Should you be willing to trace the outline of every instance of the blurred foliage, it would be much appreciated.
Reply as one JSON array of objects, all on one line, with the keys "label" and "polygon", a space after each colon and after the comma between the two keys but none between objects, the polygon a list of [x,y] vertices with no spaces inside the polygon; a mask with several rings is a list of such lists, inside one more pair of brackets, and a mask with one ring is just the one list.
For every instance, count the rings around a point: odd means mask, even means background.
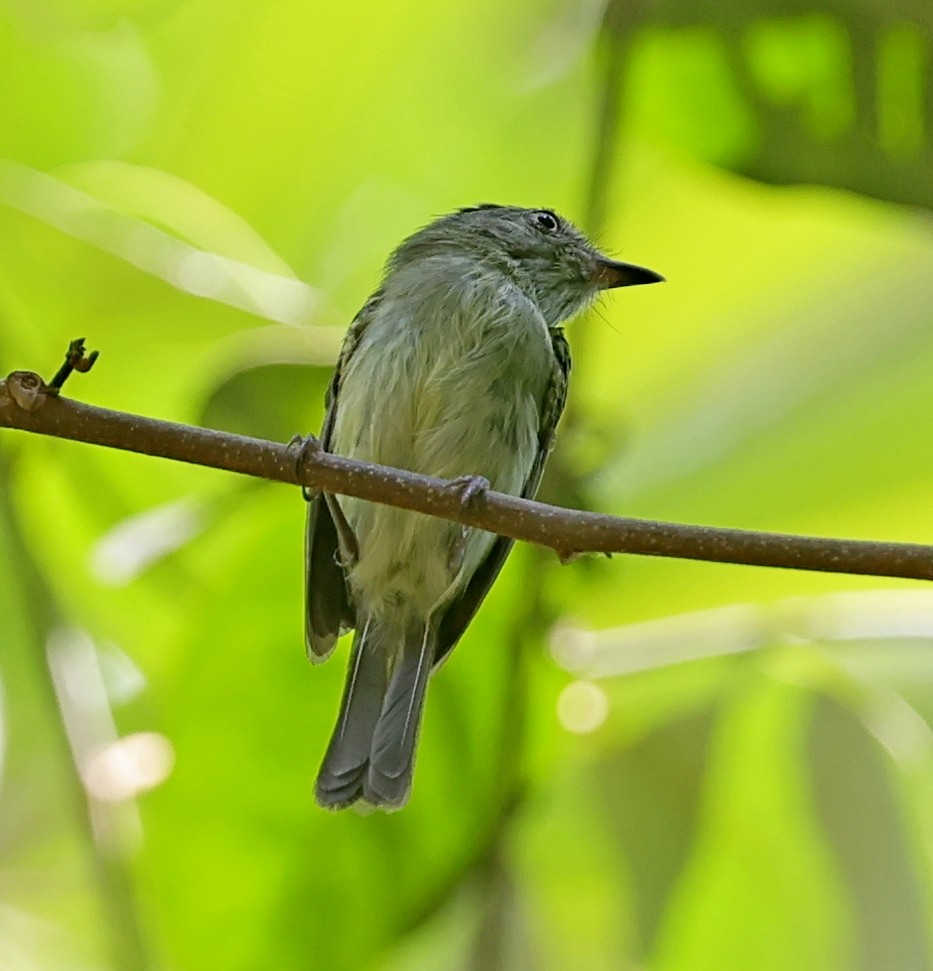
[{"label": "blurred foliage", "polygon": [[[933,200],[933,9],[925,0],[705,0],[536,0],[336,5],[205,0],[0,0],[0,369],[54,370],[69,339],[82,335],[103,354],[92,375],[74,377],[68,392],[105,406],[281,439],[320,426],[323,390],[343,331],[395,243],[434,214],[485,199],[555,207],[584,223],[609,248],[665,273],[668,285],[615,295],[570,329],[575,358],[571,408],[545,489],[552,500],[630,515],[811,533],[933,542],[933,237],[927,212]],[[933,597],[921,584],[672,561],[585,559],[565,568],[535,549],[519,548],[452,661],[433,680],[413,801],[396,816],[326,815],[312,805],[312,780],[341,692],[341,662],[309,670],[301,643],[302,500],[287,489],[172,463],[9,433],[0,436],[0,967],[7,969],[583,969],[924,969],[933,967]]]},{"label": "blurred foliage", "polygon": [[928,92],[933,88],[933,7],[924,0],[900,0],[891,4],[869,0],[765,0],[752,6],[725,2],[689,3],[684,0],[609,4],[605,30],[625,60],[625,79],[633,116],[673,144],[752,177],[775,183],[806,182],[842,187],[894,202],[933,206],[933,106]]}]

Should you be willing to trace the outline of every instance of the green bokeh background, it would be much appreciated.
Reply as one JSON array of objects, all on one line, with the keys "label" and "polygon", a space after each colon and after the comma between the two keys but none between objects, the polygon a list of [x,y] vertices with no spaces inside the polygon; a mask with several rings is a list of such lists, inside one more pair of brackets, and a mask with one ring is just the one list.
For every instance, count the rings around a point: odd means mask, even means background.
[{"label": "green bokeh background", "polygon": [[[483,200],[556,207],[617,255],[660,270],[668,284],[614,294],[569,330],[575,363],[570,407],[543,492],[550,501],[619,514],[823,535],[933,542],[933,14],[927,0],[713,1],[536,0],[325,4],[301,0],[0,0],[0,370],[54,371],[69,340],[81,335],[103,353],[92,375],[72,377],[67,393],[102,406],[276,438],[320,427],[323,391],[342,333],[396,242],[437,213]],[[312,671],[301,646],[302,501],[294,489],[17,432],[0,433],[0,967],[14,971],[185,969],[535,969],[905,971],[933,968],[933,594],[921,583],[624,557],[560,565],[552,554],[521,546],[451,662],[433,679],[413,800],[395,816],[327,815],[312,804],[312,783],[344,678],[340,660]],[[74,765],[114,736],[156,733],[171,743],[175,770],[150,790],[112,803],[88,794]]]}]

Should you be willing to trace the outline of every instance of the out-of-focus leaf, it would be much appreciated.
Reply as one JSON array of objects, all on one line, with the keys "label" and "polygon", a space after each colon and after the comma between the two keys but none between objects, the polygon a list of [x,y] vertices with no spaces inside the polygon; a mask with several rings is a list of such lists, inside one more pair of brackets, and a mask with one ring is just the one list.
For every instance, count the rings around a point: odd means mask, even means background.
[{"label": "out-of-focus leaf", "polygon": [[933,11],[921,0],[901,4],[895,14],[884,0],[844,0],[835,4],[771,1],[753,6],[719,3],[699,8],[688,0],[633,7],[624,0],[612,0],[605,19],[620,57],[628,58],[626,91],[637,126],[701,157],[758,179],[778,183],[815,183],[840,187],[908,205],[933,206],[933,189],[928,175],[933,159],[933,128],[930,111],[933,46]]},{"label": "out-of-focus leaf", "polygon": [[814,797],[839,872],[845,883],[856,944],[853,967],[866,970],[887,967],[919,971],[931,965],[929,893],[917,873],[917,834],[910,829],[904,810],[894,791],[894,777],[881,748],[849,711],[833,700],[823,698],[814,705],[809,741]]},{"label": "out-of-focus leaf", "polygon": [[5,551],[0,561],[0,811],[0,882],[6,888],[0,914],[0,963],[12,971],[30,971],[38,966],[59,967],[81,960],[92,966],[106,959],[108,930],[98,922],[100,901],[87,844],[85,805],[73,778],[74,770],[62,727],[57,722],[56,702],[46,667],[45,640],[56,611],[44,596],[15,521],[9,493],[10,460],[0,455],[0,546]]},{"label": "out-of-focus leaf", "polygon": [[715,710],[708,709],[699,713],[672,719],[634,744],[607,758],[598,768],[609,817],[617,834],[618,842],[630,868],[639,950],[647,956],[654,950],[658,932],[683,869],[690,857],[700,821],[701,797],[707,766],[707,749],[715,723]]},{"label": "out-of-focus leaf", "polygon": [[319,404],[312,426],[316,432],[320,429],[325,391],[330,381],[331,370],[294,364],[262,366],[239,372],[215,390],[202,411],[201,421],[204,425],[241,434],[287,442],[295,434],[303,433],[310,426],[309,417],[314,411],[313,404]]},{"label": "out-of-focus leaf", "polygon": [[666,971],[699,967],[781,969],[790,965],[810,969],[841,969],[848,968],[847,915],[808,803],[808,775],[800,760],[809,699],[800,689],[749,673],[740,693],[722,714],[709,748],[700,820],[690,860],[669,903],[656,945],[653,966]]},{"label": "out-of-focus leaf", "polygon": [[125,21],[103,30],[44,31],[39,24],[10,17],[8,2],[0,6],[0,116],[5,120],[0,129],[0,156],[45,167],[88,156],[115,157],[132,150],[148,126],[157,103],[157,76],[140,31]]}]

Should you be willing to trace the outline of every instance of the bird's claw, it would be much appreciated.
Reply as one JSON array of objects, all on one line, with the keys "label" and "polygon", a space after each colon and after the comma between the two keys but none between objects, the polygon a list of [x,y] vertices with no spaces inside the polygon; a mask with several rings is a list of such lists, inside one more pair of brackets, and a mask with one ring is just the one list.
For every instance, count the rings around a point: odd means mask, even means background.
[{"label": "bird's claw", "polygon": [[359,560],[359,546],[357,538],[342,509],[336,497],[325,493],[324,500],[330,513],[337,534],[338,542],[337,556],[338,564],[346,573],[353,569]]},{"label": "bird's claw", "polygon": [[[322,450],[321,441],[315,436],[294,434],[287,444],[288,449],[299,449],[295,460],[296,476],[300,481],[303,477],[304,466],[309,457]],[[302,484],[302,494],[306,501],[312,501],[319,490]]]},{"label": "bird's claw", "polygon": [[491,488],[489,480],[479,475],[465,475],[451,481],[450,485],[459,495],[461,511],[466,511],[479,499],[483,497]]}]

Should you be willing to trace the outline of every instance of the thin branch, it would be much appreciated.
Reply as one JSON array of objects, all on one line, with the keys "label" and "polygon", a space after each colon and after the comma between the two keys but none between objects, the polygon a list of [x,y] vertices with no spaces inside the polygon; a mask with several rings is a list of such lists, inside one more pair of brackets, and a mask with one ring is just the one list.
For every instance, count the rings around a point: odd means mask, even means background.
[{"label": "thin branch", "polygon": [[18,371],[0,382],[0,426],[172,459],[397,506],[553,548],[565,560],[586,552],[635,554],[819,571],[933,580],[933,545],[833,539],[649,521],[571,510],[492,491],[485,492],[464,505],[462,486],[442,479],[346,459],[313,447],[302,448],[99,408],[54,395],[36,373]]}]

